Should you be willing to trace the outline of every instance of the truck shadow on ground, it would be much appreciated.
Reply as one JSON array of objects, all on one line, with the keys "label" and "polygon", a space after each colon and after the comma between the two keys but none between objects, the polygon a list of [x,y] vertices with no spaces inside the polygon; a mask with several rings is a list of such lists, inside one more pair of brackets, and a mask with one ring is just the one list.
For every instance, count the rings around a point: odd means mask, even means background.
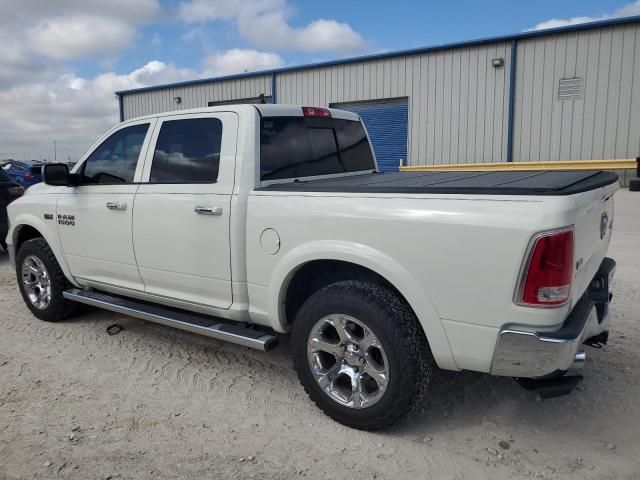
[{"label": "truck shadow on ground", "polygon": [[[492,429],[497,432],[517,426],[549,433],[557,431],[561,424],[566,434],[575,428],[576,436],[582,429],[581,424],[590,420],[583,413],[589,410],[598,415],[595,405],[603,401],[601,397],[607,396],[611,385],[611,377],[603,384],[600,378],[604,374],[597,369],[583,383],[587,390],[597,391],[598,401],[589,409],[590,398],[583,386],[566,396],[540,401],[536,394],[523,389],[512,379],[471,372],[449,372],[436,369],[425,397],[406,421],[385,431],[383,435],[421,438],[425,435],[447,434],[454,430],[467,430],[474,427]],[[289,336],[279,336],[280,344],[274,351],[266,353],[218,341],[190,333],[128,317],[101,312],[85,306],[81,314],[67,322],[87,322],[95,325],[107,335],[104,329],[116,322],[125,329],[113,338],[125,349],[139,348],[142,342],[157,352],[153,356],[168,357],[179,362],[188,358],[189,368],[202,373],[210,370],[216,378],[219,374],[237,378],[246,375],[261,376],[272,385],[292,393],[290,408],[292,418],[297,408],[305,409],[300,418],[308,418],[309,408],[315,408],[298,383],[293,367]],[[333,423],[318,411],[318,417],[314,421]],[[579,417],[574,411],[577,404],[581,404]],[[260,408],[258,404],[248,406]]]}]

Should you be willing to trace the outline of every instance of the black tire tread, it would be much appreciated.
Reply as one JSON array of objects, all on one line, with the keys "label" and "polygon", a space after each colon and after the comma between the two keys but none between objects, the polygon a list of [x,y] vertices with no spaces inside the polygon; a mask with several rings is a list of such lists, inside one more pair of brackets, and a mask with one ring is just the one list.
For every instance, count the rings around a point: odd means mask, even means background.
[{"label": "black tire tread", "polygon": [[[16,273],[21,294],[27,306],[36,317],[44,321],[55,322],[63,320],[71,316],[78,310],[79,303],[67,300],[63,297],[62,292],[72,287],[62,270],[52,250],[44,238],[40,237],[28,240],[21,245],[16,258]],[[46,267],[50,278],[52,290],[52,297],[50,305],[45,309],[41,310],[31,304],[20,280],[21,274],[21,267],[23,259],[29,255],[34,255],[41,259]]]},{"label": "black tire tread", "polygon": [[414,313],[407,303],[388,287],[382,285],[360,280],[346,280],[329,285],[321,289],[308,298],[299,311],[293,324],[292,339],[295,359],[306,358],[306,334],[297,330],[298,319],[305,316],[315,305],[324,303],[331,297],[337,295],[345,296],[351,301],[374,305],[384,318],[393,344],[390,348],[397,348],[398,344],[410,354],[401,357],[403,373],[401,377],[400,394],[394,398],[392,406],[386,410],[384,414],[370,419],[361,419],[337,418],[333,412],[315,398],[315,393],[310,389],[301,373],[301,368],[308,368],[308,364],[296,365],[298,377],[308,395],[324,413],[348,426],[364,430],[376,430],[390,426],[402,420],[419,404],[429,385],[435,365],[425,334]]}]

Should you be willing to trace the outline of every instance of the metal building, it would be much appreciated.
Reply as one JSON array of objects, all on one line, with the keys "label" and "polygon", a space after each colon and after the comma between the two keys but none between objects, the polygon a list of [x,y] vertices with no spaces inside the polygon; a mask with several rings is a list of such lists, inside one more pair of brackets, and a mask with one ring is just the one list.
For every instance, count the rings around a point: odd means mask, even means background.
[{"label": "metal building", "polygon": [[640,17],[629,17],[560,28],[336,61],[164,85],[117,92],[122,120],[158,112],[231,103],[271,102],[344,108],[359,113],[367,126],[380,164],[385,169],[397,169],[401,161],[410,165],[462,163],[632,158],[640,155]]}]

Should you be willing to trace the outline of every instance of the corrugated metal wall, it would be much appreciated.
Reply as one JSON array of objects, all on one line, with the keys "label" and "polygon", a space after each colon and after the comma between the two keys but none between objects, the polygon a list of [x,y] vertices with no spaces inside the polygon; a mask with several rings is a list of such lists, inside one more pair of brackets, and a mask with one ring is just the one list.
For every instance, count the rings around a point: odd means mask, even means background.
[{"label": "corrugated metal wall", "polygon": [[[334,103],[405,97],[409,100],[408,158],[410,165],[507,161],[507,149],[510,55],[511,44],[507,41],[321,67],[277,72],[276,77],[277,102],[325,106]],[[628,158],[640,155],[640,24],[633,23],[521,39],[517,41],[517,64],[514,96],[513,161]],[[256,97],[261,94],[271,95],[272,75],[257,76],[127,94],[123,98],[124,118],[171,110],[206,106],[208,102]],[[558,100],[558,85],[560,78],[582,78],[583,92],[579,99]],[[495,58],[504,58],[504,66],[495,69],[490,62]],[[181,105],[172,101],[177,95],[183,99]]]},{"label": "corrugated metal wall", "polygon": [[[124,95],[123,100],[124,119],[127,119],[150,114],[168,111],[201,107],[206,107],[209,101],[222,101],[256,97],[262,94],[271,96],[272,75],[261,75],[246,78],[205,83],[172,88],[141,92],[129,95]],[[182,100],[180,104],[175,103],[174,97],[180,97]]]},{"label": "corrugated metal wall", "polygon": [[[401,97],[409,97],[409,160],[412,165],[442,163],[506,161],[509,53],[509,43],[499,43],[467,48],[446,50],[429,53],[280,73],[276,76],[277,103],[304,104],[326,106],[335,103]],[[498,69],[491,65],[492,58],[504,58],[506,64]]]},{"label": "corrugated metal wall", "polygon": [[[532,161],[631,158],[640,155],[640,24],[631,24],[521,40],[518,42],[514,128],[514,161]],[[558,100],[559,79],[582,77],[583,93],[580,99]]]},{"label": "corrugated metal wall", "polygon": [[408,101],[406,97],[391,99],[341,103],[333,104],[333,107],[357,113],[361,118],[366,127],[369,138],[376,156],[377,166],[380,171],[398,171],[400,165],[406,165],[408,141]]}]

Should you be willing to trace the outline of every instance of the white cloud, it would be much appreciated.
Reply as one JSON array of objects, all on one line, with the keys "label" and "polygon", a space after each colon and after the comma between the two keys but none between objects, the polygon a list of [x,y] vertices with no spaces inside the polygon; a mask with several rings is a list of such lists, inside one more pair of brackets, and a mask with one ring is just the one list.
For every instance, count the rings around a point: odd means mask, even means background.
[{"label": "white cloud", "polygon": [[281,56],[274,53],[265,52],[249,49],[232,49],[227,51],[210,55],[203,60],[203,74],[206,76],[215,76],[276,68],[284,65],[284,61]]},{"label": "white cloud", "polygon": [[[238,16],[244,9],[251,6],[247,0],[191,0],[180,4],[178,9],[179,17],[184,21],[188,23],[202,23],[207,21],[220,20],[231,20]],[[253,8],[261,10],[268,7],[277,7],[283,5],[283,2],[279,0],[259,0],[254,3]]]},{"label": "white cloud", "polygon": [[262,47],[286,50],[317,51],[332,51],[346,53],[360,51],[366,44],[361,35],[352,29],[349,24],[330,19],[317,19],[302,27],[291,26],[288,21],[293,12],[283,0],[191,0],[180,4],[178,12],[181,19],[188,23],[204,23],[212,21],[234,21],[240,34],[251,43]]},{"label": "white cloud", "polygon": [[131,22],[147,21],[158,15],[161,9],[158,0],[108,0],[57,0],[53,1],[33,0],[1,0],[2,8],[2,22],[36,22],[41,19],[59,15],[63,12],[80,12],[90,15],[97,15],[123,19]]},{"label": "white cloud", "polygon": [[135,36],[137,26],[160,17],[161,9],[158,0],[59,0],[53,1],[31,0],[0,0],[0,103],[0,159],[11,156],[50,157],[54,138],[58,143],[59,158],[66,158],[66,154],[76,157],[108,127],[117,121],[117,102],[113,92],[117,89],[191,78],[196,72],[180,70],[171,65],[150,63],[126,75],[107,73],[90,78],[82,78],[72,73],[68,60],[87,57],[103,67],[114,62],[118,51],[127,47]]},{"label": "white cloud", "polygon": [[334,20],[321,19],[315,20],[303,28],[293,28],[287,22],[282,11],[257,16],[242,16],[238,21],[239,30],[244,37],[250,40],[253,44],[266,46],[279,49],[288,50],[318,51],[355,52],[361,50],[365,44],[364,39],[347,24],[338,22]]},{"label": "white cloud", "polygon": [[28,37],[34,51],[49,57],[62,60],[81,57],[94,53],[107,54],[121,49],[129,44],[135,33],[135,28],[130,24],[119,19],[89,15],[75,15],[58,17],[42,20],[34,27],[29,30]]},{"label": "white cloud", "polygon": [[[119,53],[144,35],[136,30],[139,25],[160,19],[175,21],[168,10],[160,8],[159,0],[58,0],[0,0],[0,105],[0,159],[10,157],[51,158],[54,139],[58,148],[58,159],[79,158],[95,139],[118,121],[118,104],[114,91],[187,80],[281,67],[285,63],[281,55],[267,50],[274,49],[348,53],[364,47],[364,39],[347,24],[331,19],[319,19],[297,26],[291,23],[293,12],[284,0],[184,0],[177,10],[180,20],[190,26],[191,32],[186,35],[201,43],[203,51],[209,53],[198,67],[182,68],[168,62],[153,60],[125,74],[113,73]],[[260,44],[260,48],[235,48],[225,51],[216,51],[215,46],[231,28],[235,39],[239,33],[246,43]],[[80,75],[75,72],[73,60],[88,59],[106,72],[96,75]],[[168,40],[152,34],[143,37],[155,47]],[[209,29],[211,22],[218,22],[215,31]]]},{"label": "white cloud", "polygon": [[183,68],[157,60],[153,60],[129,73],[120,75],[112,72],[103,73],[92,78],[83,78],[73,74],[63,74],[50,81],[40,81],[28,84],[18,84],[0,91],[0,103],[3,107],[0,111],[0,159],[9,157],[52,158],[53,140],[57,141],[58,160],[67,158],[78,159],[95,140],[118,121],[118,103],[113,92],[121,90],[182,81],[208,76],[229,74],[281,66],[284,62],[279,55],[253,50],[233,49],[228,51],[211,55],[203,61],[202,70]]},{"label": "white cloud", "polygon": [[554,18],[538,24],[528,30],[537,30],[561,27],[571,25],[573,25],[608,19],[619,18],[630,16],[640,15],[640,0],[634,2],[626,5],[612,12],[594,16],[579,16],[566,19],[562,19]]}]

